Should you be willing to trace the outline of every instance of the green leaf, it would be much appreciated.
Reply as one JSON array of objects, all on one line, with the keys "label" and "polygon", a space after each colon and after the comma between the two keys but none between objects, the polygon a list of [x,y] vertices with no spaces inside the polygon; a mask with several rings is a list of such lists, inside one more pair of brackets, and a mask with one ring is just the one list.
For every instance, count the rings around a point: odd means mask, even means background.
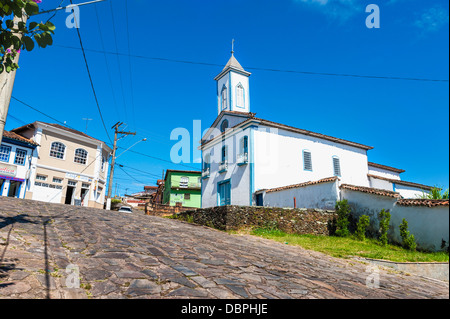
[{"label": "green leaf", "polygon": [[27,51],[32,51],[35,45],[33,40],[29,37],[28,36],[24,36],[22,40],[24,44]]},{"label": "green leaf", "polygon": [[39,13],[39,7],[35,2],[31,1],[29,2],[27,2],[25,6],[25,11],[29,16],[34,15],[38,13]]},{"label": "green leaf", "polygon": [[36,28],[39,24],[35,22],[30,22],[29,27],[29,29],[30,31]]},{"label": "green leaf", "polygon": [[7,28],[12,29],[14,26],[14,21],[12,20],[6,20],[6,23],[5,21]]},{"label": "green leaf", "polygon": [[46,25],[50,31],[54,31],[56,28],[56,27],[52,22],[48,21],[47,23],[46,21]]},{"label": "green leaf", "polygon": [[41,35],[40,34],[36,34],[35,33],[34,38],[37,43],[39,47],[45,48],[46,46],[46,45]]}]

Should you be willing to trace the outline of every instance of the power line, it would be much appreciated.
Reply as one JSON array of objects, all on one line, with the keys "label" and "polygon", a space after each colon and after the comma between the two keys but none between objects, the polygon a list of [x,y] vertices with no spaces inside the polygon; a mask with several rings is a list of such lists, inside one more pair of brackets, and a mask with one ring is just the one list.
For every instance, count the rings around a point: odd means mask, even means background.
[{"label": "power line", "polygon": [[[119,77],[121,88],[123,102],[125,118],[128,123],[128,121],[127,104],[125,100],[125,93],[123,83],[122,71],[119,56],[117,53],[117,61],[119,73]],[[112,3],[112,1],[109,1],[112,19],[113,31],[115,46],[116,52],[118,52],[118,46],[116,34],[116,27],[114,13]]]},{"label": "power line", "polygon": [[130,86],[131,90],[130,91],[131,95],[132,111],[132,120],[135,128],[136,128],[135,117],[135,109],[133,84],[132,68],[131,59],[130,39],[129,26],[128,3],[128,0],[126,0],[125,5],[125,10],[126,16],[125,14],[126,24],[128,51],[128,58],[129,68],[130,82]]},{"label": "power line", "polygon": [[131,175],[122,168],[124,167],[119,166],[120,169],[127,175],[135,181],[141,184],[145,185],[148,183],[143,183],[143,182],[138,180]]},{"label": "power line", "polygon": [[[90,71],[85,52],[81,36],[79,29],[79,28],[76,24],[76,29],[78,36],[84,60],[89,78],[91,86],[94,96],[98,111],[104,128],[107,135],[108,139],[112,142],[111,138],[105,124],[97,96],[93,82]],[[75,16],[75,23],[78,24],[77,19]],[[73,8],[72,11],[75,15],[75,12]],[[71,4],[73,5],[73,4],[72,0],[70,0]]]},{"label": "power line", "polygon": [[146,174],[151,176],[153,177],[157,177],[159,180],[161,177],[162,176],[155,174],[151,173],[141,170],[137,169],[133,167],[128,166],[121,164],[118,163],[117,165],[119,165],[121,167],[125,167],[129,169],[131,169],[142,174]]},{"label": "power line", "polygon": [[[178,163],[174,163],[171,161],[167,160],[157,157],[143,153],[132,150],[130,150],[128,151],[142,156],[143,156],[161,161],[176,165],[181,166],[187,167],[193,169],[198,169],[198,167],[195,167],[184,164]],[[120,149],[124,149],[126,148],[120,147],[116,147]]]},{"label": "power line", "polygon": [[[117,101],[115,93],[115,91],[113,88],[111,73],[106,53],[103,53],[105,61],[108,77],[109,82],[112,93],[112,95],[116,112],[118,117],[120,117],[120,113],[119,113]],[[105,51],[104,39],[103,38],[101,25],[99,16],[97,8],[97,6],[94,6],[97,22],[98,28],[99,30],[100,40],[103,51]]]},{"label": "power line", "polygon": [[[139,155],[154,159],[165,162],[175,165],[182,166],[193,169],[197,169],[199,168],[183,164],[178,163],[174,163],[171,161],[150,155],[142,153],[132,150],[128,150],[128,152],[131,152],[136,154]],[[18,99],[13,96],[12,97],[13,99],[34,110],[47,117],[52,119],[57,122],[69,128],[76,130],[75,128],[71,127],[64,123],[45,113]],[[119,149],[127,150],[124,147],[117,146],[118,150]],[[112,147],[114,143],[105,143]]]},{"label": "power line", "polygon": [[[373,79],[396,80],[416,81],[433,82],[449,82],[449,80],[445,79],[417,78],[413,77],[382,76],[355,74],[338,73],[324,72],[319,72],[292,70],[287,70],[270,68],[252,67],[247,67],[245,69],[271,72],[290,73],[300,74],[307,75],[326,76],[345,77],[364,78]],[[223,67],[223,64],[212,63],[184,60],[165,58],[157,57],[153,57],[131,54],[118,53],[89,49],[85,50],[96,53],[103,53],[115,55],[120,56],[126,56],[143,59],[161,61],[179,63],[198,65],[219,67]],[[68,49],[78,49],[78,48],[69,46],[61,45],[53,45],[55,46]]]},{"label": "power line", "polygon": [[55,121],[60,124],[61,124],[66,127],[73,129],[73,128],[69,126],[65,123],[60,121],[49,115],[37,109],[23,101],[16,98],[17,97],[12,96],[12,100],[13,99],[22,104],[45,116]]}]

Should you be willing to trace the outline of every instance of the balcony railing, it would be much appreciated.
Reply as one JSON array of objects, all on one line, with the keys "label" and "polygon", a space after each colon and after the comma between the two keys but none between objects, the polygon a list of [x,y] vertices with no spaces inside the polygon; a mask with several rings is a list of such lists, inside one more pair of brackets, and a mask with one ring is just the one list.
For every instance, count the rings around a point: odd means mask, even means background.
[{"label": "balcony railing", "polygon": [[237,164],[239,165],[243,165],[248,164],[248,153],[242,153],[237,156]]},{"label": "balcony railing", "polygon": [[222,173],[227,171],[228,167],[228,161],[225,161],[219,164],[219,173]]}]

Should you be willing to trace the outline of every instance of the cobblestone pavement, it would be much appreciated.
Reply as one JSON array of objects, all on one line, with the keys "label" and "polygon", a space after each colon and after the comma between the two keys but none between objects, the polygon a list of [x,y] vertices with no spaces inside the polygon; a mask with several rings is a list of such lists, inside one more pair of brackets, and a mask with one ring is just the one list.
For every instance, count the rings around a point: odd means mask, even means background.
[{"label": "cobblestone pavement", "polygon": [[[355,261],[334,258],[318,253],[251,236],[233,235],[204,227],[168,219],[146,216],[142,213],[125,214],[92,209],[6,198],[0,198],[0,298],[220,298],[264,298],[449,298],[449,287],[447,283],[412,275],[407,275],[384,269],[379,272],[379,288],[371,288],[366,285],[366,279],[372,274],[367,272],[367,265]],[[80,277],[74,276],[78,268]],[[77,289],[77,278],[81,279]]]}]

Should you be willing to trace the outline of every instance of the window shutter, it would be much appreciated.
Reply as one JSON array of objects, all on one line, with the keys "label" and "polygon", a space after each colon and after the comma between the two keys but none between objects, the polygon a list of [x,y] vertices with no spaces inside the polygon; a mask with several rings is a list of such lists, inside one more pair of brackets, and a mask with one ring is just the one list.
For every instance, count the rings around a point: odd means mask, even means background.
[{"label": "window shutter", "polygon": [[311,152],[307,151],[305,151],[303,152],[304,162],[304,170],[312,171],[312,165]]},{"label": "window shutter", "polygon": [[339,158],[335,157],[333,157],[333,164],[334,172],[334,176],[341,176],[340,163],[340,162]]}]

